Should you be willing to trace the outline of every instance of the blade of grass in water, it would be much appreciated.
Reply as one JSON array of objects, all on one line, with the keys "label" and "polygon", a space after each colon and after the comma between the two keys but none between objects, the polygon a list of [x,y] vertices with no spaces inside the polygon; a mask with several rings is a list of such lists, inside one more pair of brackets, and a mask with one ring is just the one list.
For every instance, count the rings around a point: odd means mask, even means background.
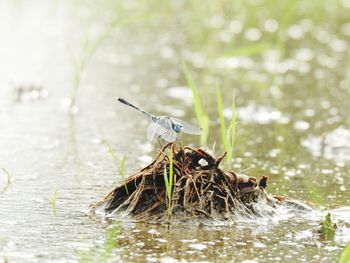
[{"label": "blade of grass in water", "polygon": [[[127,156],[125,153],[124,155],[121,162],[120,169],[120,174],[123,179],[124,183],[126,182],[125,179],[124,173],[125,169],[125,163]],[[126,187],[127,193],[128,191]]]},{"label": "blade of grass in water", "polygon": [[[168,201],[169,199],[169,193],[168,195],[169,190],[167,189],[171,188],[169,186],[169,182],[168,178],[166,165],[164,165],[164,169],[163,173],[165,185],[166,191],[166,197]],[[168,208],[168,216],[169,214],[169,200],[167,204]]]},{"label": "blade of grass in water", "polygon": [[112,146],[108,143],[107,144],[109,151],[109,152],[113,159],[118,171],[119,176],[121,177],[126,191],[129,196],[129,192],[126,184],[126,180],[124,174],[125,163],[127,155],[125,153],[121,162],[121,164],[118,163],[118,160]]},{"label": "blade of grass in water", "polygon": [[168,204],[167,203],[168,209],[168,217],[170,217],[172,213],[172,196],[173,178],[173,151],[172,153],[173,146],[171,145],[170,153],[169,158],[169,176],[168,178],[166,166],[165,164],[164,169],[164,173],[163,171],[165,185],[166,189],[166,193]]},{"label": "blade of grass in water", "polygon": [[236,114],[235,97],[235,91],[234,89],[232,100],[232,112],[231,123],[229,128],[228,137],[229,135],[228,141],[230,142],[231,150],[231,159],[233,155],[233,150],[235,145],[235,141],[236,127],[236,118],[237,120]]},{"label": "blade of grass in water", "polygon": [[57,195],[57,191],[55,191],[52,197],[51,202],[51,206],[53,215],[56,215],[56,207]]},{"label": "blade of grass in water", "polygon": [[226,131],[225,118],[224,120],[223,110],[222,97],[221,92],[219,86],[217,86],[216,89],[217,101],[218,111],[220,123],[221,136],[223,145],[225,150],[227,154],[226,161],[227,165],[230,166],[232,161],[234,144],[235,140],[236,124],[236,120],[235,99],[235,93],[233,94],[232,111],[232,115],[230,125],[228,129]]},{"label": "blade of grass in water", "polygon": [[200,126],[203,130],[201,137],[201,144],[204,145],[207,141],[209,133],[209,118],[205,112],[204,112],[201,101],[198,89],[187,66],[187,64],[183,60],[182,65],[183,71],[185,75],[187,82],[188,85],[191,89],[193,97],[193,99],[197,120]]},{"label": "blade of grass in water", "polygon": [[332,240],[334,239],[335,231],[336,228],[334,223],[333,223],[331,219],[331,215],[332,214],[328,213],[325,218],[325,220],[321,222],[321,232],[327,240]]},{"label": "blade of grass in water", "polygon": [[221,132],[221,136],[223,145],[226,152],[228,152],[228,146],[226,134],[225,122],[223,114],[222,98],[220,88],[219,90],[219,86],[216,87],[217,103],[219,116]]},{"label": "blade of grass in water", "polygon": [[338,263],[349,263],[350,261],[350,242],[349,242],[343,251],[339,260]]},{"label": "blade of grass in water", "polygon": [[114,221],[108,226],[107,231],[105,237],[105,242],[104,240],[103,246],[99,247],[100,246],[94,246],[92,247],[88,250],[83,250],[79,251],[79,263],[104,262],[103,263],[107,262],[111,262],[111,259],[113,255],[113,251],[119,246],[118,241],[118,237],[121,233],[122,231],[122,227],[120,222],[118,221]]},{"label": "blade of grass in water", "polygon": [[78,95],[78,91],[80,87],[83,75],[85,72],[93,57],[97,51],[116,29],[123,26],[126,26],[135,22],[141,21],[150,18],[146,15],[137,15],[135,16],[129,16],[127,19],[114,21],[108,28],[107,30],[103,32],[100,36],[93,40],[94,41],[89,42],[89,38],[90,37],[86,36],[84,41],[83,50],[81,57],[77,59],[72,56],[73,65],[75,70],[73,80],[73,87],[71,93],[70,99],[72,108],[76,106],[76,103]]},{"label": "blade of grass in water", "polygon": [[3,187],[2,193],[6,192],[11,183],[11,179],[12,177],[9,171],[4,168],[0,168],[1,172],[2,170],[3,172],[7,177],[7,183],[4,188]]},{"label": "blade of grass in water", "polygon": [[169,205],[170,213],[169,212],[170,216],[172,212],[172,196],[173,178],[173,147],[171,144],[169,159],[169,187],[168,191],[169,199]]}]

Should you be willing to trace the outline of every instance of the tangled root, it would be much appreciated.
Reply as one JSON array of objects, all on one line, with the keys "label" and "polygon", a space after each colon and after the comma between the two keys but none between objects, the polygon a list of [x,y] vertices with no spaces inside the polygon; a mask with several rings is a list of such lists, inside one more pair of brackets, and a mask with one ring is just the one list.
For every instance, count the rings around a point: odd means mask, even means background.
[{"label": "tangled root", "polygon": [[[195,149],[174,144],[167,144],[161,151],[154,161],[128,178],[125,183],[119,185],[102,200],[91,206],[93,210],[101,209],[107,214],[124,209],[127,214],[137,220],[162,221],[169,219],[169,208],[172,215],[183,220],[197,218],[224,220],[234,220],[237,214],[252,215],[259,215],[260,211],[256,209],[255,203],[262,202],[268,206],[273,207],[282,202],[280,198],[269,195],[265,190],[268,177],[264,176],[258,181],[253,177],[229,171],[223,171],[218,167],[225,156],[225,153],[217,159],[202,149]],[[172,151],[173,161],[173,180],[171,204],[170,209],[168,206],[166,188],[164,178],[164,166],[169,175],[169,156],[166,152]]]}]

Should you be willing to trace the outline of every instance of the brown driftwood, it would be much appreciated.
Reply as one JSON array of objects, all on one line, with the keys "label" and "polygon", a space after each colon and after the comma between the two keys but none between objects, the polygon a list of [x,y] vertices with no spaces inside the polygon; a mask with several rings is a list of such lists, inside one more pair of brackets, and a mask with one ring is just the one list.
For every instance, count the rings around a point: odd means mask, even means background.
[{"label": "brown driftwood", "polygon": [[[152,163],[128,178],[125,183],[119,185],[102,200],[91,206],[93,210],[102,210],[107,214],[124,209],[133,219],[159,221],[168,219],[169,211],[167,205],[166,189],[164,179],[164,165],[169,174],[169,154],[165,154],[173,150],[173,183],[171,205],[171,212],[172,216],[183,219],[202,218],[224,220],[234,220],[237,214],[252,215],[259,215],[260,211],[256,210],[254,204],[262,202],[268,207],[273,207],[283,202],[282,198],[276,198],[270,195],[265,191],[268,177],[264,176],[258,181],[253,177],[229,171],[224,171],[219,168],[220,162],[224,159],[225,154],[217,159],[202,149],[195,149],[174,144],[167,144]],[[128,190],[129,196],[125,188],[125,184]]]}]

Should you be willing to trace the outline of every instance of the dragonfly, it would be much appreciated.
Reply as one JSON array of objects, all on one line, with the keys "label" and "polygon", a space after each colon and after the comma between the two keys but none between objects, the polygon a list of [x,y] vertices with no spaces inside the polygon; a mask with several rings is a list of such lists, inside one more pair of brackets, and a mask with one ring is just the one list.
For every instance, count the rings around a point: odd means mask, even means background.
[{"label": "dragonfly", "polygon": [[158,116],[151,114],[121,98],[117,98],[119,102],[132,108],[144,114],[150,122],[147,129],[147,139],[152,141],[156,134],[158,136],[158,140],[160,136],[164,140],[168,142],[174,142],[177,138],[177,134],[183,132],[188,134],[197,135],[201,135],[202,131],[201,128],[178,119],[172,117],[166,116]]}]

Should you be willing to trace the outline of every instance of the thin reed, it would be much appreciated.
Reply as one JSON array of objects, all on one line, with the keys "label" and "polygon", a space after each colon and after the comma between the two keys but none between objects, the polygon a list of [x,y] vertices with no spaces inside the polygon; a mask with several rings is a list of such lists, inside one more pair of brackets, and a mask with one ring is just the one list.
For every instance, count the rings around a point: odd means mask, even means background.
[{"label": "thin reed", "polygon": [[52,198],[51,199],[51,207],[53,215],[56,215],[56,206],[57,196],[58,192],[56,190],[53,194]]},{"label": "thin reed", "polygon": [[141,15],[129,16],[125,19],[121,20],[118,18],[113,21],[109,27],[96,38],[91,41],[88,36],[86,36],[83,43],[83,47],[81,55],[78,59],[71,54],[71,59],[74,66],[73,83],[70,98],[70,105],[72,109],[76,106],[76,102],[78,97],[78,91],[80,87],[83,76],[92,59],[99,49],[112,34],[116,29],[143,20],[148,19],[153,16],[143,14],[145,15]]},{"label": "thin reed", "polygon": [[124,174],[125,167],[125,163],[127,156],[128,155],[124,154],[122,159],[119,164],[119,162],[115,152],[112,146],[108,143],[107,144],[109,151],[109,152],[112,157],[115,164],[117,168],[118,175],[121,177],[126,191],[129,196],[129,192],[126,184],[126,180]]},{"label": "thin reed", "polygon": [[338,263],[346,263],[350,262],[350,242],[348,242],[348,243],[344,249],[339,259]]},{"label": "thin reed", "polygon": [[195,109],[197,120],[199,124],[203,131],[201,137],[201,144],[203,145],[207,142],[209,134],[209,119],[208,115],[204,112],[200,96],[200,94],[191,74],[185,61],[183,61],[182,64],[183,71],[185,75],[187,82],[188,85],[191,89],[193,97],[193,101]]},{"label": "thin reed", "polygon": [[225,118],[224,119],[223,106],[222,97],[220,89],[218,85],[216,88],[217,104],[217,108],[219,116],[220,126],[221,136],[222,142],[224,149],[227,153],[226,164],[230,167],[232,163],[233,153],[235,141],[236,127],[236,119],[235,98],[235,92],[233,93],[231,115],[231,119],[230,124],[228,129],[226,129]]},{"label": "thin reed", "polygon": [[7,177],[7,182],[3,189],[2,188],[2,193],[6,192],[10,185],[12,180],[12,178],[11,174],[8,170],[4,168],[0,168],[0,172],[1,170]]},{"label": "thin reed", "polygon": [[166,165],[164,165],[164,179],[166,191],[167,205],[168,217],[170,217],[172,213],[172,198],[173,180],[173,146],[172,144],[170,148],[169,161],[169,177],[168,175]]},{"label": "thin reed", "polygon": [[336,228],[336,224],[333,222],[332,221],[330,212],[329,214],[328,212],[325,218],[320,224],[320,232],[324,239],[329,240],[333,240],[335,235]]}]

